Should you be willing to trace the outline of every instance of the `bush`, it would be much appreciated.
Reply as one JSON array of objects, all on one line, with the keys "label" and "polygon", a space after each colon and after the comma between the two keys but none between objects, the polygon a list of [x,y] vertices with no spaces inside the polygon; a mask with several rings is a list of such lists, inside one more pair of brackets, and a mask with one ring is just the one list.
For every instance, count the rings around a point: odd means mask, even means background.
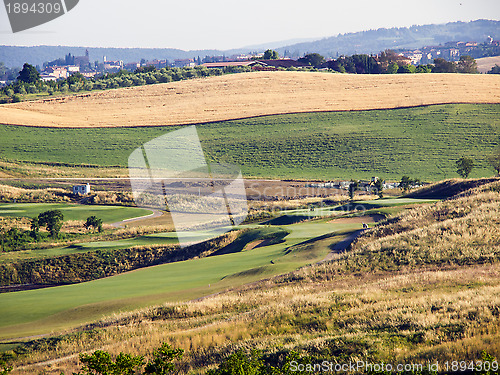
[{"label": "bush", "polygon": [[36,86],[34,85],[28,85],[27,89],[27,93],[33,94],[38,93],[38,90]]},{"label": "bush", "polygon": [[493,66],[489,72],[488,70],[488,74],[500,74],[500,67],[497,63],[494,67]]},{"label": "bush", "polygon": [[22,98],[23,97],[19,94],[15,94],[12,96],[12,100],[14,103],[21,102]]},{"label": "bush", "polygon": [[174,349],[164,342],[161,347],[157,349],[153,352],[153,360],[147,363],[143,373],[141,370],[144,365],[144,357],[121,353],[113,360],[107,351],[98,350],[91,354],[80,353],[80,360],[83,364],[82,370],[73,375],[128,375],[137,374],[166,375],[175,373],[176,367],[173,361],[181,359],[184,351],[181,349]]},{"label": "bush", "polygon": [[411,65],[404,65],[400,67],[399,67],[397,71],[397,73],[402,74],[408,74],[415,73],[416,69],[415,66]]}]

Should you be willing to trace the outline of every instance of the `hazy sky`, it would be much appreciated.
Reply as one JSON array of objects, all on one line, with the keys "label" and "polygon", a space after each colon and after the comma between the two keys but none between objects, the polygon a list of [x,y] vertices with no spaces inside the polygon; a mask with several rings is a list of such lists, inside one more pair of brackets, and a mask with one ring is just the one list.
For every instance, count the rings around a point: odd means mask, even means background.
[{"label": "hazy sky", "polygon": [[368,0],[348,1],[318,0],[314,1],[278,0],[251,0],[247,1],[207,0],[170,1],[166,0],[80,0],[79,4],[67,14],[51,22],[23,32],[13,34],[9,25],[5,8],[0,5],[0,45],[61,45],[107,47],[152,47],[190,49],[228,49],[269,42],[300,38],[318,38],[382,27],[409,26],[416,24],[443,23],[451,21],[467,21],[482,18],[500,20],[500,0],[416,0],[412,1],[392,0]]}]

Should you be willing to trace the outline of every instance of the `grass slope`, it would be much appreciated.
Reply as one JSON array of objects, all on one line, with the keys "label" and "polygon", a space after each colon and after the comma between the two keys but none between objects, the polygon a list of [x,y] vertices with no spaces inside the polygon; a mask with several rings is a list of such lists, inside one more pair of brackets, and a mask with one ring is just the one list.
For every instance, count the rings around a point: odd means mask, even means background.
[{"label": "grass slope", "polygon": [[[268,246],[256,247],[248,251],[241,251],[229,254],[156,266],[86,283],[36,290],[0,294],[0,338],[43,333],[56,329],[60,329],[98,318],[104,314],[167,300],[187,300],[284,272],[288,272],[306,264],[323,259],[330,250],[330,244],[343,239],[346,227],[342,226],[342,233],[327,239],[301,246],[295,246],[314,237],[321,237],[336,230],[335,226],[326,222],[321,223],[316,222],[290,225],[286,229],[291,232],[283,242]],[[359,224],[352,224],[350,230],[359,229]]]},{"label": "grass slope", "polygon": [[[260,349],[272,360],[280,360],[291,350],[311,356],[319,363],[325,359],[339,364],[362,360],[368,363],[414,363],[441,362],[440,373],[445,373],[444,362],[481,360],[482,350],[500,359],[500,220],[500,181],[473,188],[452,199],[408,210],[399,216],[378,225],[363,235],[347,252],[340,254],[329,262],[310,266],[291,273],[199,300],[171,303],[104,319],[89,332],[82,332],[63,338],[44,351],[44,345],[51,346],[49,339],[40,343],[41,350],[18,363],[41,362],[55,358],[61,358],[55,367],[49,369],[50,374],[73,371],[77,368],[76,356],[63,358],[80,352],[104,347],[115,355],[121,351],[136,354],[144,354],[164,341],[186,350],[181,373],[205,373],[206,369],[217,364],[230,353],[242,348]],[[46,369],[46,364],[29,366],[32,371]]]},{"label": "grass slope", "polygon": [[[497,120],[500,115],[500,105],[464,105],[443,105],[404,109],[283,115],[206,124],[198,126],[201,141],[208,159],[240,165],[245,176],[258,177],[319,179],[350,178],[368,178],[375,175],[385,179],[400,179],[403,174],[426,180],[439,180],[456,176],[454,161],[464,155],[474,158],[478,167],[472,173],[473,177],[490,176],[494,171],[487,166],[486,158],[500,142],[500,124]],[[177,128],[170,127],[136,128],[59,129],[0,126],[0,155],[5,159],[13,160],[109,166],[115,165],[126,167],[130,153],[144,143]]]}]

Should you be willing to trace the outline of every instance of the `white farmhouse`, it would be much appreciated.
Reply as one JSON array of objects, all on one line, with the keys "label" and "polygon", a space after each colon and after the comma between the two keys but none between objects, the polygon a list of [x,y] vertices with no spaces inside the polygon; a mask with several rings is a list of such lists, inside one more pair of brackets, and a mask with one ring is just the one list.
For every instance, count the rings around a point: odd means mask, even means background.
[{"label": "white farmhouse", "polygon": [[73,194],[78,194],[85,195],[90,194],[91,189],[90,188],[90,184],[88,183],[85,185],[77,185],[73,186]]}]

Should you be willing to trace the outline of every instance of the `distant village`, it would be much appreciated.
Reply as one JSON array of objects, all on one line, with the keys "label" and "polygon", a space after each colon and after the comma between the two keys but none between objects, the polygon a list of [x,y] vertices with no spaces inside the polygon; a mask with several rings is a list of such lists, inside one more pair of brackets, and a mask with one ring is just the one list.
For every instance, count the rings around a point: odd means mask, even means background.
[{"label": "distant village", "polygon": [[[88,78],[105,73],[115,73],[121,70],[134,71],[141,67],[152,66],[158,69],[169,67],[180,68],[202,66],[209,68],[224,68],[232,66],[246,66],[258,70],[275,70],[279,68],[303,68],[310,65],[304,62],[285,57],[277,59],[266,59],[263,53],[244,54],[228,56],[207,56],[203,58],[197,57],[186,59],[177,59],[173,61],[156,59],[149,61],[143,59],[138,62],[126,62],[119,60],[109,60],[104,55],[101,61],[91,61],[88,50],[81,56],[73,56],[69,54],[60,59],[45,63],[41,69],[41,79],[45,81],[56,80],[66,78],[77,72]],[[479,56],[484,48],[500,47],[500,41],[488,37],[486,41],[481,43],[473,41],[460,41],[448,42],[443,45],[435,46],[427,46],[419,49],[403,50],[396,51],[400,56],[399,60],[401,64],[413,65],[430,64],[438,57],[449,61],[458,61],[462,55]],[[326,60],[318,69],[328,69],[330,60]],[[381,55],[371,55],[377,60]]]}]

